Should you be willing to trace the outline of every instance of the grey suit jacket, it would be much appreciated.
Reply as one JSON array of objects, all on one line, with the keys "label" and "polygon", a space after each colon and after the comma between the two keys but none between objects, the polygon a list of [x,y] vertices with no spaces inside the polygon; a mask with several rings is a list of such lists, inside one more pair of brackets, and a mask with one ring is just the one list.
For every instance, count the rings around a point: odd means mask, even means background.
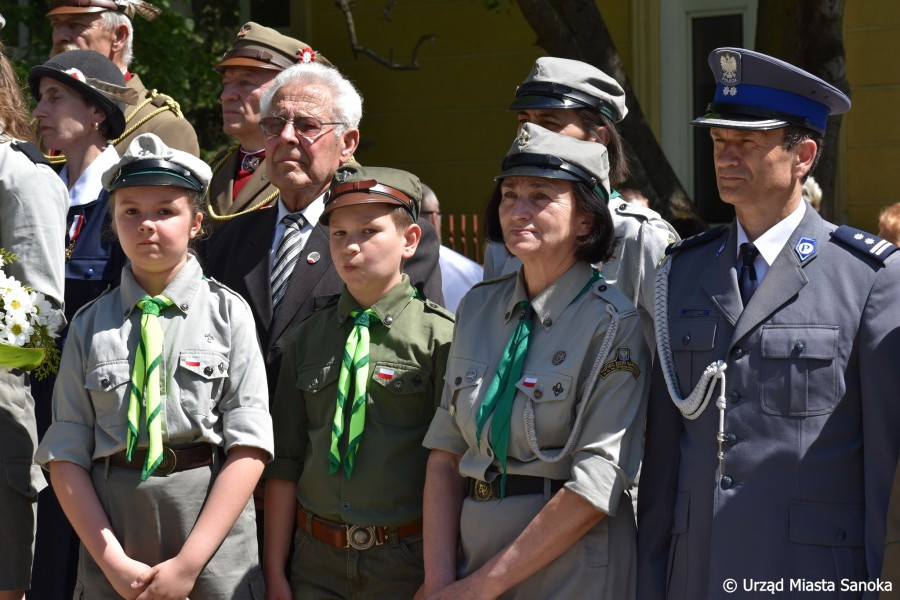
[{"label": "grey suit jacket", "polygon": [[[832,236],[835,227],[809,208],[746,307],[741,304],[735,267],[736,225],[720,235],[701,234],[703,240],[675,253],[670,279],[668,314],[672,353],[683,397],[694,388],[704,368],[717,359],[727,361],[727,377],[723,479],[718,471],[716,438],[720,417],[713,398],[703,414],[694,421],[684,419],[670,400],[658,363],[655,368],[647,424],[645,454],[639,496],[639,598],[683,599],[757,597],[745,591],[749,581],[784,581],[784,597],[791,597],[790,578],[833,582],[838,594],[842,577],[855,581],[877,578],[881,570],[887,505],[900,442],[900,367],[900,252],[875,258]],[[795,250],[801,240],[816,244],[811,256]],[[728,578],[735,580],[739,594],[725,593]]]}]

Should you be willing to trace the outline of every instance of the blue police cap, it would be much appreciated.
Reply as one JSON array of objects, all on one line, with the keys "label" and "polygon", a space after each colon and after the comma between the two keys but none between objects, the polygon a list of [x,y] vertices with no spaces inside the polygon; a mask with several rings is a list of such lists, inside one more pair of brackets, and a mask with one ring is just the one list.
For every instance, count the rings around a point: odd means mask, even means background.
[{"label": "blue police cap", "polygon": [[795,66],[764,54],[745,49],[725,47],[710,52],[708,62],[717,82],[715,96],[704,115],[693,120],[691,124],[697,126],[755,130],[770,130],[792,125],[799,125],[824,134],[828,115],[845,113],[850,107],[850,99],[834,86]]}]

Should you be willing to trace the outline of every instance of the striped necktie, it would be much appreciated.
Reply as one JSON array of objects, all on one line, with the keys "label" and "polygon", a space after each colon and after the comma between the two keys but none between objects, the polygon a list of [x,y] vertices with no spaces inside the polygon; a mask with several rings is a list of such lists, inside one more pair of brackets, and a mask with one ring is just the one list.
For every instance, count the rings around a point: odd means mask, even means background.
[{"label": "striped necktie", "polygon": [[278,307],[287,289],[293,269],[302,249],[301,244],[301,230],[307,222],[301,213],[290,213],[283,217],[281,222],[285,225],[285,231],[277,249],[273,263],[271,282],[273,309],[273,315],[277,312]]},{"label": "striped necktie", "polygon": [[357,309],[350,312],[350,317],[354,319],[354,325],[347,339],[338,380],[338,388],[329,459],[331,475],[340,469],[341,461],[339,445],[343,432],[349,394],[351,377],[354,381],[354,393],[351,406],[348,441],[343,463],[347,478],[351,477],[355,462],[355,458],[364,428],[367,391],[369,352],[369,327],[371,321],[379,322],[379,318],[372,309],[361,311]]},{"label": "striped necktie", "polygon": [[130,461],[138,442],[140,427],[140,412],[143,405],[145,415],[146,429],[148,437],[148,448],[140,479],[145,480],[155,471],[162,459],[162,443],[161,422],[164,418],[164,410],[160,400],[160,376],[164,336],[158,318],[161,311],[174,304],[172,300],[162,295],[152,297],[146,295],[135,304],[142,310],[141,325],[141,339],[136,352],[130,387],[130,394],[127,417],[126,459]]}]

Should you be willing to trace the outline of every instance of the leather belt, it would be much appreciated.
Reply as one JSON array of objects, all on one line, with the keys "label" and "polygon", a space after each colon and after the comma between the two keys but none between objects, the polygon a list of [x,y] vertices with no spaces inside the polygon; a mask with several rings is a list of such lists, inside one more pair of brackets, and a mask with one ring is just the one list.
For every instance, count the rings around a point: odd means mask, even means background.
[{"label": "leather belt", "polygon": [[[206,443],[175,449],[166,446],[163,447],[162,460],[152,476],[165,476],[175,472],[193,469],[211,465],[213,461],[213,454],[219,447]],[[94,460],[95,464],[105,463],[107,459],[110,467],[135,470],[142,470],[147,453],[147,449],[135,449],[130,462],[126,459],[126,451],[123,450],[112,455]]]},{"label": "leather belt", "polygon": [[[510,496],[533,494],[543,494],[545,478],[532,476],[518,475],[507,475],[505,495]],[[485,502],[491,500],[500,499],[500,474],[493,481],[487,482],[471,478],[466,478],[466,496],[471,499]],[[555,493],[564,487],[566,480],[549,480],[551,495]]]},{"label": "leather belt", "polygon": [[[416,535],[422,532],[422,522],[394,527],[382,526],[368,526],[350,525],[331,521],[309,514],[300,507],[297,512],[297,525],[299,529],[310,532],[314,538],[337,548],[352,548],[356,550],[365,550],[377,545],[382,545],[389,537],[391,533],[395,533],[399,539]],[[311,527],[307,527],[310,517],[312,521]]]}]

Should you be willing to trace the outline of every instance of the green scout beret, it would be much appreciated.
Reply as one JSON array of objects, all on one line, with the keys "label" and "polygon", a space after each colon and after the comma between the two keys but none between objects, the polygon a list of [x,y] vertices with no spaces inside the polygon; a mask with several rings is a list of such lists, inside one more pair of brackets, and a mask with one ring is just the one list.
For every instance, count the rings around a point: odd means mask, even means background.
[{"label": "green scout beret", "polygon": [[143,0],[53,0],[50,5],[50,9],[46,15],[48,17],[63,14],[96,13],[107,11],[120,12],[132,20],[137,13],[150,22],[163,13],[161,9]]},{"label": "green scout beret", "polygon": [[749,130],[768,130],[782,128],[792,123],[824,134],[828,115],[848,112],[851,101],[837,88],[815,76],[788,63],[764,54],[745,49],[724,47],[713,50],[707,58],[716,81],[715,95],[705,114],[693,121],[691,125]]},{"label": "green scout beret", "polygon": [[325,57],[317,53],[307,44],[297,39],[286,36],[271,28],[260,25],[254,22],[247,22],[238,32],[232,47],[213,68],[221,74],[225,68],[231,66],[253,67],[281,71],[295,64],[303,62],[308,63],[315,62],[328,66],[333,66]]},{"label": "green scout beret", "polygon": [[406,171],[384,167],[376,167],[356,165],[352,166],[345,165],[335,174],[320,222],[327,226],[329,218],[329,213],[338,208],[351,205],[369,203],[382,203],[403,206],[415,221],[418,216],[422,195],[422,186],[418,177]]},{"label": "green scout beret", "polygon": [[568,136],[555,133],[532,123],[524,123],[502,162],[501,173],[494,179],[498,180],[512,176],[529,176],[577,181],[595,189],[602,198],[608,199],[610,188],[608,176],[609,166],[607,149],[603,144],[581,140]]},{"label": "green scout beret", "polygon": [[616,80],[592,65],[579,61],[555,57],[541,57],[536,60],[530,74],[516,90],[516,99],[508,110],[538,109],[567,109],[590,108],[600,112],[616,122],[621,121],[627,114],[624,91]]},{"label": "green scout beret", "polygon": [[169,147],[155,134],[147,133],[133,139],[118,163],[104,172],[101,179],[104,188],[110,192],[120,188],[143,186],[165,186],[180,187],[204,194],[212,176],[211,168],[202,160],[189,153]]}]

